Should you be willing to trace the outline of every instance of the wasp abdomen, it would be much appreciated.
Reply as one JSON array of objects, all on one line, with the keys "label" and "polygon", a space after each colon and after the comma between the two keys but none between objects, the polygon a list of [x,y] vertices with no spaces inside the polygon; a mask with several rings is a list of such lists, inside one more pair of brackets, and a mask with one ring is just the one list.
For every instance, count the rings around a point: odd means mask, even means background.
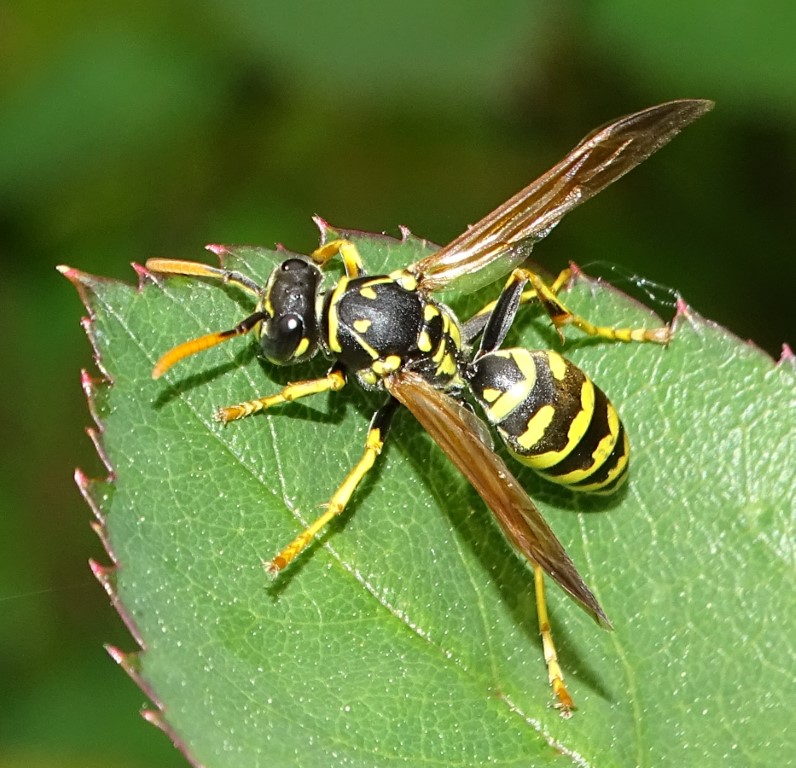
[{"label": "wasp abdomen", "polygon": [[553,482],[565,485],[574,490],[610,492],[616,489],[626,477],[628,464],[628,440],[616,411],[604,393],[576,366],[555,352],[513,348],[500,350],[482,356],[469,365],[468,380],[489,421],[493,424],[513,455]]}]

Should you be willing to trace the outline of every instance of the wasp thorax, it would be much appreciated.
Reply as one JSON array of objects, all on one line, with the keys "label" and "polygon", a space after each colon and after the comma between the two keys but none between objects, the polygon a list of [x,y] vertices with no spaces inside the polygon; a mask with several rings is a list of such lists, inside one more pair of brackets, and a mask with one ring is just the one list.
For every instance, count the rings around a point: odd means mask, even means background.
[{"label": "wasp thorax", "polygon": [[260,333],[260,343],[263,354],[270,362],[281,365],[303,362],[312,357],[318,350],[318,324],[316,314],[316,298],[321,278],[320,270],[312,263],[299,258],[292,258],[283,262],[273,270],[267,285],[261,306],[268,316],[263,322]]}]

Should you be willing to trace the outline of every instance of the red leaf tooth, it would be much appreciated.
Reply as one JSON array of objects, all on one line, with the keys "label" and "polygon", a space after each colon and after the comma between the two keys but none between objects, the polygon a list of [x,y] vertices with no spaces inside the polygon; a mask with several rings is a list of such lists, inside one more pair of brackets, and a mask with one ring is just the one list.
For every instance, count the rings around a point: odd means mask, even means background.
[{"label": "red leaf tooth", "polygon": [[80,468],[75,470],[74,477],[75,482],[81,494],[88,504],[100,526],[104,528],[105,522],[105,517],[97,500],[94,494],[94,486],[97,482],[86,475]]},{"label": "red leaf tooth", "polygon": [[[94,575],[100,583],[105,589],[111,600],[112,604],[139,647],[145,650],[145,646],[140,632],[132,618],[125,608],[119,600],[116,590],[116,580],[117,566],[102,566],[94,560],[90,558],[89,565]],[[148,691],[144,691],[149,695]]]},{"label": "red leaf tooth", "polygon": [[152,273],[143,265],[136,262],[131,262],[131,266],[138,276],[139,280],[139,288],[145,280],[150,278]]},{"label": "red leaf tooth", "polygon": [[320,232],[320,243],[325,243],[329,230],[332,229],[327,221],[317,214],[313,215],[312,219],[315,224]]},{"label": "red leaf tooth", "polygon": [[136,677],[140,671],[140,652],[123,652],[117,647],[107,643],[104,647],[113,660],[131,677]]},{"label": "red leaf tooth", "polygon": [[148,722],[161,730],[182,753],[191,764],[200,768],[201,764],[193,757],[182,739],[166,720],[165,715],[166,708],[156,695],[145,679],[141,675],[141,651],[124,652],[115,646],[106,643],[105,648],[111,657],[125,672],[153,703],[157,709],[143,709],[140,714]]},{"label": "red leaf tooth", "polygon": [[105,649],[111,657],[146,695],[161,712],[164,710],[164,706],[146,681],[141,677],[141,651],[124,652],[116,646],[109,644],[105,644]]},{"label": "red leaf tooth", "polygon": [[93,574],[103,587],[108,594],[111,600],[115,602],[117,598],[116,591],[116,565],[104,566],[93,559],[89,559],[89,565]]},{"label": "red leaf tooth", "polygon": [[229,250],[227,246],[219,244],[209,244],[205,246],[205,249],[211,252],[220,257],[221,257],[229,253]]},{"label": "red leaf tooth", "polygon": [[164,712],[150,709],[144,709],[140,712],[144,720],[153,725],[163,732],[183,755],[189,763],[197,768],[204,768],[204,764],[199,762],[190,752],[185,744],[175,731],[164,718]]},{"label": "red leaf tooth", "polygon": [[686,301],[679,295],[676,300],[676,306],[675,319],[681,316],[685,316],[687,317],[690,313],[690,308]]}]

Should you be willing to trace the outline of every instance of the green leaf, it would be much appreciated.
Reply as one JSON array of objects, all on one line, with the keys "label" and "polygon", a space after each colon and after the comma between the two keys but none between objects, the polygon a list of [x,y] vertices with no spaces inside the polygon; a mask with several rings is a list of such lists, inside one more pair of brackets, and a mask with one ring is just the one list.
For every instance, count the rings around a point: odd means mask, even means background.
[{"label": "green leaf", "polygon": [[[791,355],[779,363],[682,306],[676,320],[676,337],[669,346],[596,342],[569,331],[564,351],[612,397],[630,433],[633,453],[630,484],[614,498],[582,498],[548,485],[520,466],[517,471],[613,621],[615,632],[602,631],[553,585],[548,593],[559,656],[579,710],[565,721],[553,709],[537,632],[531,570],[506,544],[486,508],[407,413],[399,414],[383,456],[343,516],[273,584],[261,565],[314,517],[361,452],[369,417],[384,397],[350,386],[223,427],[211,420],[215,408],[275,391],[288,380],[322,374],[328,364],[320,359],[298,371],[272,368],[257,359],[250,341],[238,339],[184,361],[159,382],[150,379],[151,366],[163,352],[188,338],[232,326],[252,309],[248,297],[233,287],[179,277],[155,282],[144,274],[139,289],[67,270],[91,311],[89,333],[110,386],[85,380],[102,435],[97,441],[113,475],[109,482],[80,479],[117,568],[98,572],[144,650],[136,656],[113,652],[156,702],[159,710],[150,714],[196,762],[209,766],[304,765],[545,765],[652,766],[769,765],[789,752],[796,628],[793,537],[796,430],[796,369]],[[564,300],[595,322],[653,326],[661,322],[650,312],[604,284],[580,278]],[[428,248],[421,240],[355,236],[371,273],[411,263]],[[528,307],[521,312],[508,343],[561,348],[548,322]],[[251,247],[229,250],[227,263],[261,281],[284,254]],[[480,299],[452,302],[462,316]]]}]

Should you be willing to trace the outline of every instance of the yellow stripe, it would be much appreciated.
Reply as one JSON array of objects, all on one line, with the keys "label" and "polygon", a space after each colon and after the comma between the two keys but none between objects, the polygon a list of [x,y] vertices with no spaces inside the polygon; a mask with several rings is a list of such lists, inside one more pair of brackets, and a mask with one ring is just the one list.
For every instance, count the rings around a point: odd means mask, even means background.
[{"label": "yellow stripe", "polygon": [[403,288],[408,291],[414,291],[417,287],[417,279],[413,274],[403,269],[397,270],[389,274],[389,278],[393,281],[397,283]]},{"label": "yellow stripe", "polygon": [[610,402],[607,402],[607,418],[609,430],[608,434],[601,440],[592,455],[593,460],[592,467],[592,471],[595,471],[601,467],[609,457],[615,446],[619,430],[619,419],[615,409]]},{"label": "yellow stripe", "polygon": [[424,308],[424,321],[428,322],[440,314],[439,310],[433,305],[427,303]]},{"label": "yellow stripe", "polygon": [[515,384],[507,391],[503,392],[499,398],[490,405],[486,412],[488,419],[493,423],[500,423],[514,410],[524,402],[528,396],[532,387],[528,385],[527,380],[521,380]]},{"label": "yellow stripe", "polygon": [[354,329],[359,333],[366,333],[372,325],[372,321],[368,319],[361,318],[354,321],[353,324]]},{"label": "yellow stripe", "polygon": [[455,318],[451,318],[451,321],[448,330],[450,337],[457,348],[461,350],[462,344],[460,329],[457,322]]},{"label": "yellow stripe", "polygon": [[502,391],[497,389],[491,388],[485,388],[481,393],[481,397],[489,403],[493,403],[502,395]]},{"label": "yellow stripe", "polygon": [[[555,407],[551,405],[545,405],[540,408],[528,422],[525,432],[517,438],[517,442],[523,449],[530,450],[539,443],[548,427],[552,422],[555,415]],[[537,457],[522,456],[520,460],[534,467],[540,467],[538,460],[552,455],[556,452],[549,452]],[[560,459],[557,455],[554,464]]]},{"label": "yellow stripe", "polygon": [[[578,444],[587,430],[593,414],[594,404],[594,387],[589,379],[585,379],[581,389],[581,409],[572,420],[568,431],[566,445],[560,451],[551,451],[538,455],[524,457],[523,461],[537,470],[547,469],[553,467],[570,454]],[[527,430],[518,440],[519,444],[530,451],[541,438],[541,434],[532,442],[533,432],[529,435]],[[556,477],[552,479],[556,482],[566,482]],[[530,428],[536,416],[528,423]],[[555,410],[553,406],[544,406],[548,408]]]},{"label": "yellow stripe", "polygon": [[570,426],[567,439],[573,446],[579,444],[583,438],[591,422],[594,413],[595,397],[595,391],[594,386],[590,379],[584,378],[581,390],[581,410],[573,419]]},{"label": "yellow stripe", "polygon": [[452,375],[458,371],[455,359],[452,355],[448,353],[444,357],[441,363],[436,370],[436,375]]},{"label": "yellow stripe", "polygon": [[527,385],[527,391],[529,394],[536,384],[537,374],[536,364],[531,353],[527,350],[522,348],[509,350],[511,359],[514,361],[523,377],[524,381]]},{"label": "yellow stripe", "polygon": [[[553,467],[571,453],[580,443],[589,427],[593,416],[595,395],[594,386],[589,379],[585,377],[581,389],[581,409],[571,421],[567,436],[567,442],[564,448],[558,452],[551,452],[535,457],[533,466],[538,469],[545,469]],[[562,484],[568,484],[587,477],[594,472],[594,466],[583,469],[578,469],[564,475],[550,477],[553,481]],[[551,460],[555,455],[556,461]]]},{"label": "yellow stripe", "polygon": [[618,476],[626,471],[629,459],[629,443],[627,433],[625,433],[624,440],[624,453],[615,466],[608,474],[605,479],[600,482],[588,485],[580,486],[575,490],[588,492],[598,490],[613,482]]},{"label": "yellow stripe", "polygon": [[432,348],[432,343],[427,331],[424,330],[419,334],[417,343],[420,351],[425,352],[430,352]]},{"label": "yellow stripe", "polygon": [[446,349],[445,337],[442,337],[439,344],[437,349],[432,356],[432,361],[439,365],[445,355]]},{"label": "yellow stripe", "polygon": [[267,312],[272,318],[274,315],[273,305],[271,301],[271,293],[269,289],[264,299],[262,309]]},{"label": "yellow stripe", "polygon": [[370,300],[375,300],[378,298],[377,293],[373,286],[393,282],[392,278],[384,276],[384,277],[370,279],[359,288],[359,294],[363,297]]},{"label": "yellow stripe", "polygon": [[329,347],[332,352],[340,353],[342,350],[338,340],[339,322],[337,308],[339,300],[345,291],[349,281],[347,277],[342,277],[336,285],[329,303],[328,318],[328,340]]},{"label": "yellow stripe", "polygon": [[354,335],[359,346],[374,360],[378,360],[380,356],[379,352],[373,347],[365,341],[362,337],[357,334],[351,334]]},{"label": "yellow stripe", "polygon": [[293,354],[294,357],[299,357],[305,353],[308,348],[310,344],[310,339],[306,337],[303,337],[297,346],[295,351]]},{"label": "yellow stripe", "polygon": [[547,352],[548,362],[554,378],[560,381],[564,379],[566,375],[568,367],[568,363],[562,356],[555,352],[548,350]]},{"label": "yellow stripe", "polygon": [[384,377],[398,370],[401,364],[401,358],[397,355],[391,355],[382,360],[377,360],[372,363],[371,368],[379,377]]}]

